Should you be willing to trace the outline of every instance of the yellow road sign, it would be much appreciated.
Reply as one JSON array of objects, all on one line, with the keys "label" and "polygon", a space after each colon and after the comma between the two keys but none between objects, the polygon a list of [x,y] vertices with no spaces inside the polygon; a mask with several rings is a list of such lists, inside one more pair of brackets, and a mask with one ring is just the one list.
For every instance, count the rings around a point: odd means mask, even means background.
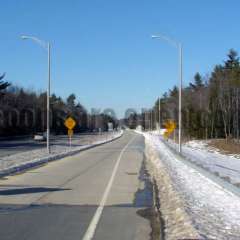
[{"label": "yellow road sign", "polygon": [[166,131],[164,133],[164,137],[169,137],[171,133],[175,130],[176,126],[176,123],[172,120],[167,120],[164,125],[166,129]]},{"label": "yellow road sign", "polygon": [[75,127],[76,123],[76,122],[73,118],[69,117],[65,120],[64,125],[70,130],[71,130]]}]

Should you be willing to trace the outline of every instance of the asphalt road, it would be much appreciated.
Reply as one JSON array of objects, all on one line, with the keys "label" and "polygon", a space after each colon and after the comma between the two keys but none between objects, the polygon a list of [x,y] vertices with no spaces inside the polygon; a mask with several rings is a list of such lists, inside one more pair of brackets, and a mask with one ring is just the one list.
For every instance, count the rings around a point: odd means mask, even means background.
[{"label": "asphalt road", "polygon": [[126,132],[121,138],[110,143],[88,150],[76,155],[27,172],[23,174],[6,178],[0,180],[0,240],[43,240],[47,239],[54,240],[82,240],[94,239],[105,240],[109,239],[114,240],[134,239],[141,240],[151,239],[151,217],[149,213],[152,208],[153,200],[152,187],[144,166],[144,141],[143,137],[132,132]]}]

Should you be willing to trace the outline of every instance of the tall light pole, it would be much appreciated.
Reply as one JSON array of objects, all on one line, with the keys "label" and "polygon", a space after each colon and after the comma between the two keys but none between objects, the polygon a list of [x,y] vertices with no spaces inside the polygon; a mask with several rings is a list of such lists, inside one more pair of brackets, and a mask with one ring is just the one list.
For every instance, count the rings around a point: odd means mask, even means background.
[{"label": "tall light pole", "polygon": [[28,39],[33,41],[40,45],[42,47],[46,50],[47,50],[48,60],[48,79],[47,96],[47,152],[50,153],[50,96],[51,78],[51,62],[50,47],[50,43],[39,39],[37,37],[31,36],[22,36],[20,37],[24,40],[28,40]]},{"label": "tall light pole", "polygon": [[150,119],[149,124],[149,131],[151,131],[151,110],[149,110],[149,121]]},{"label": "tall light pole", "polygon": [[154,109],[154,114],[155,126],[155,130],[157,130],[158,121],[157,120],[157,106],[155,106]]},{"label": "tall light pole", "polygon": [[152,130],[152,110],[151,108],[149,112],[150,116],[150,133]]},{"label": "tall light pole", "polygon": [[161,123],[161,100],[159,96],[158,110],[159,116],[158,115],[159,119],[159,133],[160,135]]},{"label": "tall light pole", "polygon": [[152,35],[152,38],[155,39],[160,39],[164,40],[168,42],[177,48],[179,52],[179,117],[178,121],[179,129],[179,139],[178,150],[180,154],[181,152],[181,139],[182,121],[182,112],[181,114],[182,106],[182,85],[183,71],[182,56],[183,54],[182,45],[181,43],[174,40],[168,37],[161,34],[157,34],[159,35]]}]

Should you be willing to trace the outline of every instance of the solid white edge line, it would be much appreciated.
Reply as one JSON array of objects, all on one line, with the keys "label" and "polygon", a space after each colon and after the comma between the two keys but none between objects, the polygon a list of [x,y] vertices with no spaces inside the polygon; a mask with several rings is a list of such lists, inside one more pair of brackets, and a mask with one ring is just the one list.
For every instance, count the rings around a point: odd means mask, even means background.
[{"label": "solid white edge line", "polygon": [[94,215],[82,240],[91,240],[94,236],[96,228],[101,216],[105,205],[111,188],[119,165],[123,154],[132,141],[134,140],[136,136],[134,136],[125,146],[120,153],[116,163],[115,164],[112,174],[105,190],[103,196],[99,205]]}]

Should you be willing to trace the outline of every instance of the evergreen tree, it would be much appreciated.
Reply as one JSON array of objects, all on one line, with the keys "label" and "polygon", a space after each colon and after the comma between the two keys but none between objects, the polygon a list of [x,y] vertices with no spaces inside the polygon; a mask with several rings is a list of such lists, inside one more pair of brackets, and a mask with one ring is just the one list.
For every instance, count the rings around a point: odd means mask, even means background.
[{"label": "evergreen tree", "polygon": [[76,98],[75,94],[70,94],[67,99],[67,105],[71,108],[73,108],[75,106],[75,102]]},{"label": "evergreen tree", "polygon": [[197,72],[195,76],[194,75],[195,85],[197,89],[198,89],[204,86],[202,79],[202,76]]},{"label": "evergreen tree", "polygon": [[10,87],[10,83],[2,81],[2,80],[5,76],[5,74],[4,74],[0,76],[0,91],[1,91],[5,90],[9,85]]}]

